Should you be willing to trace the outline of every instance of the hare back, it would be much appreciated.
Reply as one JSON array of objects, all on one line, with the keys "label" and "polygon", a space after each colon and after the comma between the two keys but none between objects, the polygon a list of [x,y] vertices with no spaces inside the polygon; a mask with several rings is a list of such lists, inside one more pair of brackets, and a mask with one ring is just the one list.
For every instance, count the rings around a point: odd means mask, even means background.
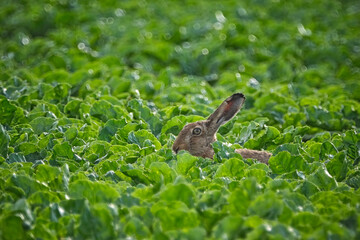
[{"label": "hare back", "polygon": [[240,154],[243,158],[250,158],[255,159],[263,163],[268,164],[268,162],[269,158],[273,155],[271,153],[264,151],[253,150],[247,149],[236,149],[236,152]]}]

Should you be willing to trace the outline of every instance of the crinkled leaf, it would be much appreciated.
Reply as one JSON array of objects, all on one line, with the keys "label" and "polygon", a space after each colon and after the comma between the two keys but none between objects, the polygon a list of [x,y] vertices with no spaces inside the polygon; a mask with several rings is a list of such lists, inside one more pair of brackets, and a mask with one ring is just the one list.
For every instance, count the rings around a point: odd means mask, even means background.
[{"label": "crinkled leaf", "polygon": [[229,158],[231,159],[226,160],[217,170],[214,176],[215,177],[234,177],[239,179],[243,177],[244,175],[245,163],[242,161],[238,159],[234,158]]},{"label": "crinkled leaf", "polygon": [[285,151],[281,151],[277,155],[270,157],[269,161],[269,165],[272,171],[277,174],[289,173],[295,170],[303,171],[306,167],[306,163],[302,157],[300,156],[292,156],[289,152]]},{"label": "crinkled leaf", "polygon": [[157,136],[161,131],[163,125],[160,120],[158,116],[151,112],[150,108],[144,105],[144,104],[141,100],[137,99],[134,99],[128,102],[128,106],[138,117],[142,119],[147,123],[149,124],[150,129],[155,136]]},{"label": "crinkled leaf", "polygon": [[157,138],[150,132],[144,129],[133,132],[135,131],[133,131],[129,133],[128,138],[129,143],[134,143],[138,145],[143,148],[146,147],[154,146],[156,150],[159,150],[161,148],[161,144]]},{"label": "crinkled leaf", "polygon": [[48,132],[56,126],[58,122],[56,119],[48,117],[39,117],[34,119],[30,122],[30,123],[35,133],[40,135],[41,133]]}]

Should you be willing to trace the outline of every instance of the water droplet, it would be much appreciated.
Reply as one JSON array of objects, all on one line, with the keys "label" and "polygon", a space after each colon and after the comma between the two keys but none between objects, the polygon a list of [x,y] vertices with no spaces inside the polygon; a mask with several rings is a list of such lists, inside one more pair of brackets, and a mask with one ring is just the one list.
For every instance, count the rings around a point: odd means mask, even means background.
[{"label": "water droplet", "polygon": [[243,17],[247,15],[247,11],[243,8],[238,8],[237,10],[237,14],[241,17]]},{"label": "water droplet", "polygon": [[238,66],[239,73],[240,72],[245,72],[246,69],[244,65],[243,66],[242,64]]},{"label": "water droplet", "polygon": [[144,38],[151,39],[153,35],[151,32],[145,32],[144,36],[146,37]]},{"label": "water droplet", "polygon": [[297,27],[298,30],[301,35],[306,36],[310,36],[312,34],[311,30],[307,29],[301,24],[300,23]]},{"label": "water droplet", "polygon": [[223,33],[219,35],[219,39],[222,41],[226,40],[227,37],[226,34]]},{"label": "water droplet", "polygon": [[250,87],[257,89],[259,89],[260,85],[260,83],[254,78],[250,78],[248,84]]},{"label": "water droplet", "polygon": [[44,9],[45,12],[50,12],[52,9],[53,8],[51,4],[45,4]]},{"label": "water droplet", "polygon": [[192,45],[188,42],[184,42],[182,45],[183,48],[190,48],[191,46]]},{"label": "water droplet", "polygon": [[114,21],[115,20],[111,17],[110,17],[106,19],[106,23],[108,24],[112,24]]},{"label": "water droplet", "polygon": [[179,28],[179,32],[184,35],[187,34],[187,30],[186,27],[183,26]]},{"label": "water droplet", "polygon": [[126,14],[125,10],[118,8],[115,10],[115,14],[118,18],[119,17],[125,16],[125,12]]},{"label": "water droplet", "polygon": [[199,30],[201,26],[199,23],[195,23],[193,26],[194,30]]},{"label": "water droplet", "polygon": [[225,17],[221,11],[216,11],[215,15],[218,22],[222,23],[226,22],[226,18]]},{"label": "water droplet", "polygon": [[85,45],[83,42],[80,42],[77,46],[79,50],[84,50],[86,46]]},{"label": "water droplet", "polygon": [[143,69],[143,65],[137,62],[135,63],[134,64],[134,68],[137,69]]},{"label": "water droplet", "polygon": [[265,230],[269,232],[273,229],[272,228],[271,225],[267,224],[264,224]]},{"label": "water droplet", "polygon": [[96,51],[91,51],[91,56],[94,57],[99,57],[99,53]]},{"label": "water droplet", "polygon": [[212,40],[213,38],[213,34],[211,33],[207,33],[205,36],[206,39],[208,40]]},{"label": "water droplet", "polygon": [[134,79],[135,80],[139,80],[140,78],[139,72],[140,71],[136,70],[132,72],[131,75]]},{"label": "water droplet", "polygon": [[220,30],[223,29],[223,24],[221,22],[217,22],[213,24],[213,28],[216,30]]},{"label": "water droplet", "polygon": [[28,37],[24,37],[21,39],[21,43],[24,45],[28,45],[30,43],[30,39]]},{"label": "water droplet", "polygon": [[178,53],[182,52],[182,48],[179,46],[175,46],[175,51]]},{"label": "water droplet", "polygon": [[205,55],[209,54],[209,50],[207,48],[203,48],[205,49],[201,49],[203,50],[201,51],[203,55]]},{"label": "water droplet", "polygon": [[248,36],[249,41],[251,42],[255,42],[257,39],[257,37],[256,36],[251,34],[251,35]]}]

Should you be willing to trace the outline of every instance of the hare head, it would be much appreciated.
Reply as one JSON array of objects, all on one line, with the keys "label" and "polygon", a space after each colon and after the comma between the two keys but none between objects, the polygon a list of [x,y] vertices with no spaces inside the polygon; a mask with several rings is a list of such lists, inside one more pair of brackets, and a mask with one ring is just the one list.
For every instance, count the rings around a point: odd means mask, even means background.
[{"label": "hare head", "polygon": [[175,153],[181,150],[187,150],[191,154],[195,156],[205,157],[209,158],[213,158],[214,152],[211,144],[216,140],[216,134],[220,126],[222,125],[234,117],[244,104],[245,100],[245,96],[241,93],[236,93],[229,97],[209,116],[207,120],[190,123],[184,126],[175,140],[172,148]]}]

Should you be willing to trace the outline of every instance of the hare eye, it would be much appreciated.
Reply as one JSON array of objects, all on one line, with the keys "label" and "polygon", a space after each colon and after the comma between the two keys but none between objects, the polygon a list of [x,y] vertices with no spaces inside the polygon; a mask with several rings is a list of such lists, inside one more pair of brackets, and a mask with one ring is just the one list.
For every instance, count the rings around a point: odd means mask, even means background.
[{"label": "hare eye", "polygon": [[196,135],[200,135],[201,133],[201,129],[199,128],[194,128],[193,130],[193,134]]}]

